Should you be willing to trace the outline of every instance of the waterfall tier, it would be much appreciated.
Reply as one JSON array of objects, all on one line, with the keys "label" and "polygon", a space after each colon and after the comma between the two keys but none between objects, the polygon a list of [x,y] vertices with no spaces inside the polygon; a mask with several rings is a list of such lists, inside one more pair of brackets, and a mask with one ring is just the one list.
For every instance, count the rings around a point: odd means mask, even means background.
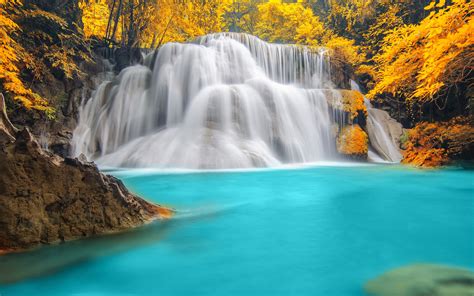
[{"label": "waterfall tier", "polygon": [[335,150],[334,115],[328,105],[325,93],[332,85],[330,78],[330,61],[324,49],[315,50],[294,45],[269,44],[253,36],[233,33],[223,33],[204,36],[191,43],[168,43],[147,57],[144,64],[126,68],[115,78],[100,85],[91,99],[81,106],[79,125],[74,132],[73,145],[75,155],[82,153],[102,165],[118,167],[145,167],[211,169],[260,167],[291,163],[312,162],[333,159],[338,155]]}]

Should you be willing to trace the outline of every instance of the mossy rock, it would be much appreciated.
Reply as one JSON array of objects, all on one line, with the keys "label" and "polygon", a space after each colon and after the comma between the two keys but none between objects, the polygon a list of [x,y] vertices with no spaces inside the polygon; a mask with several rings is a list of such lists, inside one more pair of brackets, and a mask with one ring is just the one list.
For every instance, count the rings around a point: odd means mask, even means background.
[{"label": "mossy rock", "polygon": [[474,295],[474,273],[466,269],[441,265],[425,264],[416,264],[395,269],[367,282],[365,286],[365,290],[369,295],[376,296],[456,296],[470,296]]},{"label": "mossy rock", "polygon": [[358,123],[363,126],[367,115],[367,109],[364,102],[364,98],[363,94],[358,91],[354,90],[350,90],[340,89],[332,90],[326,89],[322,90],[327,100],[330,107],[334,110],[346,113],[350,122]]},{"label": "mossy rock", "polygon": [[368,151],[368,145],[369,143],[367,134],[359,125],[356,124],[343,127],[338,136],[337,141],[337,149],[340,154],[347,156],[354,159],[363,160],[367,159]]}]

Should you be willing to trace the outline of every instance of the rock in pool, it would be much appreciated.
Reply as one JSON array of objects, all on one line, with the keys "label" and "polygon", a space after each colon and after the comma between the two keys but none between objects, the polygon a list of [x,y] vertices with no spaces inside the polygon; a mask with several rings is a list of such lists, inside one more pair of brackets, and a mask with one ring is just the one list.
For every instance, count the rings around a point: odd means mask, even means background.
[{"label": "rock in pool", "polygon": [[374,279],[367,282],[364,288],[369,295],[376,296],[470,296],[474,295],[474,273],[466,269],[448,266],[429,264],[415,264],[394,269]]}]

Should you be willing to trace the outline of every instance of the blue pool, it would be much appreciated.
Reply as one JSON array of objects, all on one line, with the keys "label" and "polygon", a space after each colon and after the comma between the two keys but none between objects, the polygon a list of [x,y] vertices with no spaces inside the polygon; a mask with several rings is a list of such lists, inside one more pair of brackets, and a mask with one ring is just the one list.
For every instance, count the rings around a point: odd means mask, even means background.
[{"label": "blue pool", "polygon": [[419,262],[439,263],[474,268],[474,171],[459,169],[421,170],[398,166],[314,167],[244,172],[166,173],[147,170],[111,172],[123,180],[132,191],[146,198],[176,208],[180,213],[171,221],[153,224],[130,232],[42,248],[33,252],[0,257],[0,292],[1,296],[20,295],[365,295],[362,287],[366,281],[392,268]]}]

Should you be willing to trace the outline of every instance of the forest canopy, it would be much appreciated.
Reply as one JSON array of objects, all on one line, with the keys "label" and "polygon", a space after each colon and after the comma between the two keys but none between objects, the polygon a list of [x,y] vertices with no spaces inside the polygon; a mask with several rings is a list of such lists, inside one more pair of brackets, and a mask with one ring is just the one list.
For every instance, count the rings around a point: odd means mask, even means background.
[{"label": "forest canopy", "polygon": [[[371,99],[397,107],[409,109],[410,121],[420,120],[424,109],[442,108],[448,104],[455,104],[459,108],[464,108],[472,94],[472,84],[474,29],[473,16],[474,4],[467,0],[420,0],[416,1],[398,0],[394,1],[382,0],[303,0],[293,1],[271,0],[267,1],[249,0],[199,1],[147,0],[82,0],[83,20],[87,37],[107,38],[110,42],[155,48],[167,42],[181,42],[209,33],[228,31],[249,33],[269,42],[286,43],[328,48],[334,63],[350,64],[368,92]],[[141,20],[139,24],[131,24],[132,20]],[[131,7],[136,7],[134,16]]]},{"label": "forest canopy", "polygon": [[414,122],[422,119],[427,110],[441,109],[447,105],[457,110],[455,115],[469,112],[472,94],[473,46],[474,41],[473,2],[466,0],[420,0],[416,1],[398,0],[305,0],[292,1],[272,0],[192,0],[188,1],[168,0],[67,0],[76,4],[83,14],[78,20],[67,20],[67,16],[55,14],[40,5],[41,0],[0,0],[0,72],[1,90],[25,107],[51,112],[48,101],[30,87],[53,76],[60,79],[73,80],[83,74],[78,64],[91,60],[91,46],[99,44],[108,47],[125,47],[158,48],[166,42],[184,42],[209,33],[229,31],[249,33],[269,42],[286,43],[310,46],[314,48],[325,47],[329,50],[333,63],[349,64],[357,78],[368,92],[368,97],[391,108],[406,109],[410,111],[409,121]]}]

